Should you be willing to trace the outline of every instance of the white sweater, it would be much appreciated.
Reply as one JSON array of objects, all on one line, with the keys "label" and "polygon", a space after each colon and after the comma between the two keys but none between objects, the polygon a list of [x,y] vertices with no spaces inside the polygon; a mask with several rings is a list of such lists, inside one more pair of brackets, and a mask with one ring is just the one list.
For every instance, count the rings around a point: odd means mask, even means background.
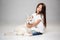
[{"label": "white sweater", "polygon": [[43,20],[43,15],[41,18],[41,15],[36,15],[36,13],[34,13],[33,15],[32,13],[33,19],[32,21],[35,21],[39,19],[41,20],[39,24],[35,27],[32,27],[31,30],[33,30],[43,33],[45,28],[44,29]]}]

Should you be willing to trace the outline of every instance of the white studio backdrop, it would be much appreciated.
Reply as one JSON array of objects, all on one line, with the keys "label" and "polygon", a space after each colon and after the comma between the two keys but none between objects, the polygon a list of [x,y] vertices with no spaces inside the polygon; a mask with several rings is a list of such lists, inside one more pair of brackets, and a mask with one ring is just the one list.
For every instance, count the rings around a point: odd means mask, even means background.
[{"label": "white studio backdrop", "polygon": [[36,7],[38,3],[42,2],[46,4],[46,12],[47,24],[55,23],[59,24],[57,23],[60,23],[60,2],[59,4],[60,0],[0,0],[0,25],[9,24],[9,25],[12,24],[10,25],[15,24],[19,25],[25,23],[27,16],[28,15],[30,15],[35,12]]}]

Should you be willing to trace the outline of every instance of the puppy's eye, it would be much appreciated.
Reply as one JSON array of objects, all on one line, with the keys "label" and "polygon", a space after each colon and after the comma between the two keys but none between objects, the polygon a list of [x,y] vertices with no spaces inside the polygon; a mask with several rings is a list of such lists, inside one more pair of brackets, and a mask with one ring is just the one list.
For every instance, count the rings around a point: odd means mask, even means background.
[{"label": "puppy's eye", "polygon": [[31,19],[30,21],[32,21]]}]

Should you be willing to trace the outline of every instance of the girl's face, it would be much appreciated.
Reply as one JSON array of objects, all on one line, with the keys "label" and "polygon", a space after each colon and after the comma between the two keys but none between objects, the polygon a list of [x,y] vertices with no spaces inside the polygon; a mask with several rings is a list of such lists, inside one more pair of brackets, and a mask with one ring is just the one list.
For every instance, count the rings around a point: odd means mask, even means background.
[{"label": "girl's face", "polygon": [[42,9],[42,5],[39,5],[39,7],[37,7],[37,13],[39,13]]}]

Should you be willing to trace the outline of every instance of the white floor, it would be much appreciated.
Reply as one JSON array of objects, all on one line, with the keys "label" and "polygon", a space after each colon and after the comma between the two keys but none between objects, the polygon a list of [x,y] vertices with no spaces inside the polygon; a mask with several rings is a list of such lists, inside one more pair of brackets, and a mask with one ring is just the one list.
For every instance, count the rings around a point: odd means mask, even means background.
[{"label": "white floor", "polygon": [[[17,27],[19,26],[14,26],[6,25],[2,25],[4,26],[0,26],[0,40],[60,40],[60,26],[58,25],[48,25],[46,29],[46,31],[43,35],[35,36],[26,36],[16,35],[14,31],[16,27]],[[13,33],[9,35],[5,35],[3,34],[7,32],[13,32]],[[20,26],[21,28],[21,25]]]}]

